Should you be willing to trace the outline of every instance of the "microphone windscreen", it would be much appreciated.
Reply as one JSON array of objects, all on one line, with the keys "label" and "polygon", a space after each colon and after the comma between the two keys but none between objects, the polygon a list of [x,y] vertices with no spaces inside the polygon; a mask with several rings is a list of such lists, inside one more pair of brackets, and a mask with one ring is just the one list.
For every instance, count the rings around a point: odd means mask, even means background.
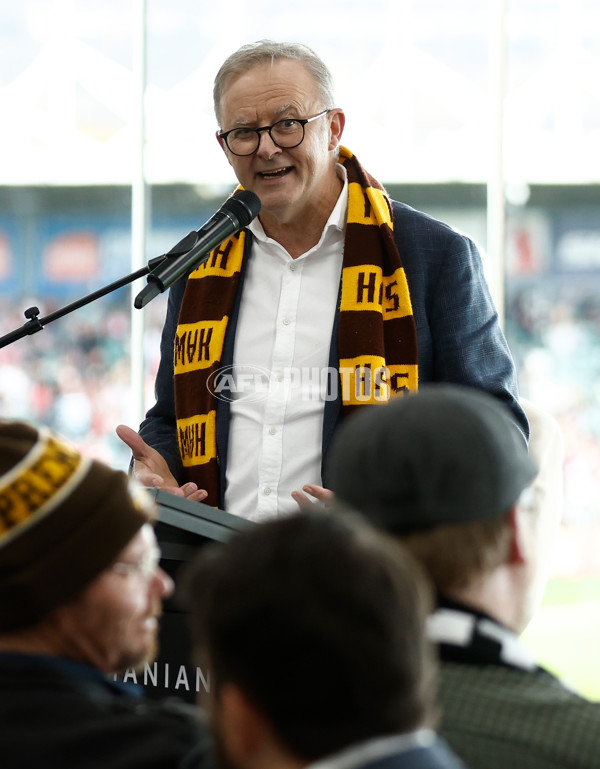
[{"label": "microphone windscreen", "polygon": [[227,210],[238,221],[240,228],[244,228],[257,216],[261,209],[261,202],[258,196],[250,190],[242,190],[230,198],[224,203],[222,208]]}]

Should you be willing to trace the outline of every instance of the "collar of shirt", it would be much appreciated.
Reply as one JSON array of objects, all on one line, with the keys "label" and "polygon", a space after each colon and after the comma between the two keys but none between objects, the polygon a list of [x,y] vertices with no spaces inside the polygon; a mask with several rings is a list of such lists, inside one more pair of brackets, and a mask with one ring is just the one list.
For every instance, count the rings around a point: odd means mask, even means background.
[{"label": "collar of shirt", "polygon": [[346,749],[309,765],[306,769],[352,769],[395,755],[419,748],[426,748],[434,744],[437,738],[435,732],[426,728],[403,734],[374,738],[350,747]]},{"label": "collar of shirt", "polygon": [[539,668],[533,657],[520,643],[516,634],[486,614],[454,601],[442,598],[436,611],[427,620],[426,630],[429,640],[440,645],[441,658],[450,661],[458,659],[465,661],[469,659],[479,663],[498,664],[534,672]]},{"label": "collar of shirt", "polygon": [[[345,230],[347,218],[348,194],[348,185],[346,169],[339,162],[336,166],[336,172],[338,176],[343,183],[343,188],[333,209],[325,225],[318,244],[298,258],[304,258],[320,248],[329,230],[333,228],[343,233]],[[248,228],[255,238],[262,243],[274,243],[274,241],[266,235],[258,216],[248,226]]]},{"label": "collar of shirt", "polygon": [[112,679],[99,670],[84,663],[58,656],[41,654],[32,654],[17,652],[0,652],[0,665],[13,669],[21,667],[27,668],[54,669],[74,678],[92,680],[104,685],[118,693],[140,698],[144,698],[144,691],[142,687],[137,685]]}]

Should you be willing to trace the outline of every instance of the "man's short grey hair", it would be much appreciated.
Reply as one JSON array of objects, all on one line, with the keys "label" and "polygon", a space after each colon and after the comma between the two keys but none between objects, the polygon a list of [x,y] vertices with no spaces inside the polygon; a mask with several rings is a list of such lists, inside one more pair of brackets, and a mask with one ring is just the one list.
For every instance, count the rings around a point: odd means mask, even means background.
[{"label": "man's short grey hair", "polygon": [[220,125],[220,102],[228,80],[233,77],[241,75],[253,67],[267,62],[272,64],[278,59],[291,59],[301,62],[307,69],[313,77],[318,87],[322,101],[321,108],[325,109],[334,107],[333,80],[329,69],[316,53],[308,46],[300,43],[290,42],[277,42],[270,40],[260,40],[243,46],[228,57],[219,70],[215,79],[213,93],[215,115]]}]

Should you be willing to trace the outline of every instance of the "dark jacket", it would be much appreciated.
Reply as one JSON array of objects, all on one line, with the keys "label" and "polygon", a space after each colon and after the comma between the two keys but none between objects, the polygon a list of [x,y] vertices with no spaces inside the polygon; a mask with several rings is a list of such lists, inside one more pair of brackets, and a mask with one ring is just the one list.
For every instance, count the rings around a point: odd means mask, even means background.
[{"label": "dark jacket", "polygon": [[346,766],[352,769],[465,769],[464,765],[460,759],[452,752],[444,741],[435,735],[433,741],[428,744],[413,747],[407,750],[396,751],[377,759],[370,759],[365,757],[362,761],[355,755],[361,751],[361,744],[350,746],[350,756],[343,751],[338,764],[337,755],[324,758],[328,765],[336,769],[341,766]]},{"label": "dark jacket", "polygon": [[[536,664],[512,632],[482,612],[447,599],[442,599],[429,627],[430,638],[438,643],[441,661],[438,689],[438,703],[441,715],[438,727],[440,734],[471,769],[505,769],[511,767],[535,769],[593,769],[599,765],[600,749],[600,703],[590,702],[565,686],[553,675]],[[460,621],[461,633],[449,632],[448,625],[455,617]],[[472,628],[470,634],[464,631],[470,621]]]},{"label": "dark jacket", "polygon": [[92,668],[53,657],[0,653],[0,766],[4,769],[138,769],[208,769],[208,744],[207,731],[200,719],[199,709],[174,700],[157,702],[145,700],[140,690],[127,684],[114,683]]}]

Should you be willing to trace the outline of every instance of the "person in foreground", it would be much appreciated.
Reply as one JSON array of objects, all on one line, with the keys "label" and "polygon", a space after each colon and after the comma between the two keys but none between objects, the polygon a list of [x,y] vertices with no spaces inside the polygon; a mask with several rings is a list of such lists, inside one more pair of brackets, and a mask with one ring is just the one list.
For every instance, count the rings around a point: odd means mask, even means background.
[{"label": "person in foreground", "polygon": [[[485,278],[481,256],[476,243],[445,224],[390,198],[382,186],[341,143],[346,117],[334,98],[332,77],[324,62],[306,45],[265,40],[245,45],[226,59],[216,76],[213,91],[218,143],[242,188],[254,192],[263,204],[259,216],[237,236],[230,237],[211,253],[209,260],[171,287],[156,381],[156,401],[137,433],[124,424],[116,432],[132,448],[134,472],[145,486],[156,486],[258,522],[297,510],[295,493],[309,484],[312,495],[323,499],[328,482],[323,460],[339,422],[355,409],[415,390],[428,381],[454,381],[487,391],[508,405],[526,437],[529,428],[518,399],[515,369]],[[392,153],[397,151],[393,134],[380,137]]]},{"label": "person in foreground", "polygon": [[546,583],[550,555],[562,507],[563,446],[557,421],[533,404],[523,401],[530,423],[530,454],[505,408],[485,393],[448,385],[430,385],[416,395],[361,413],[344,425],[330,455],[333,488],[338,504],[354,507],[416,556],[435,584],[439,596],[438,607],[428,623],[428,637],[439,645],[441,660],[439,702],[441,709],[439,732],[471,769],[597,767],[600,754],[600,707],[566,688],[555,676],[540,667],[518,639],[538,606]]},{"label": "person in foreground", "polygon": [[184,604],[189,615],[194,655],[211,670],[211,688],[208,705],[220,769],[300,769],[311,765],[339,769],[438,769],[463,767],[431,729],[436,664],[424,635],[424,623],[431,604],[430,589],[413,557],[397,553],[383,538],[362,522],[333,517],[322,511],[311,511],[268,522],[236,536],[225,545],[205,546],[183,581]]},{"label": "person in foreground", "polygon": [[145,702],[141,689],[111,681],[111,674],[143,663],[155,656],[161,600],[172,592],[172,581],[158,566],[159,553],[152,524],[156,508],[149,494],[134,480],[82,455],[49,431],[20,422],[0,422],[0,764],[3,769],[32,769],[39,766],[55,769],[163,769],[206,767],[207,733],[198,709],[173,702]]}]

